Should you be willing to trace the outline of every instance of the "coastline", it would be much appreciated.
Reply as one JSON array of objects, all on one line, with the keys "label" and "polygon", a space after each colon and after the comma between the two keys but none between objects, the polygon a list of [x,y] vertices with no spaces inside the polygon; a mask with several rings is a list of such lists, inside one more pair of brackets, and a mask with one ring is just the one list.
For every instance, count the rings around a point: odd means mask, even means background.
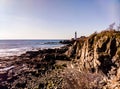
[{"label": "coastline", "polygon": [[[42,49],[37,50],[27,51],[24,53],[20,55],[11,56],[1,57],[0,58],[0,79],[1,85],[0,83],[0,88],[4,88],[7,89],[11,88],[12,85],[14,89],[18,83],[18,85],[19,85],[19,77],[21,76],[25,76],[30,74],[32,75],[28,77],[32,77],[36,78],[36,76],[39,78],[44,75],[48,72],[49,72],[55,68],[56,62],[58,60],[63,60],[67,61],[68,60],[69,62],[69,58],[64,54],[67,49],[68,51],[68,46],[66,45],[57,47],[52,48]],[[29,81],[26,77],[22,77],[25,79],[23,80]],[[19,86],[17,86],[19,87],[21,86]],[[23,87],[22,85],[21,87]],[[33,87],[32,85],[31,87]]]},{"label": "coastline", "polygon": [[104,88],[111,89],[115,89],[114,86],[115,86],[119,89],[119,87],[120,71],[119,73],[120,67],[119,63],[120,55],[120,31],[110,30],[106,30],[108,31],[103,31],[99,33],[94,33],[88,37],[83,37],[83,36],[77,39],[76,39],[74,43],[69,43],[62,47],[58,48],[51,49],[47,49],[35,51],[28,51],[25,53],[19,56],[13,56],[6,58],[1,59],[3,63],[1,63],[2,69],[3,67],[5,71],[1,71],[0,74],[0,89],[52,89],[75,89],[80,88],[82,89],[83,87],[86,89],[100,89]]},{"label": "coastline", "polygon": [[[34,53],[33,54],[37,52],[51,49],[53,50],[57,49],[61,49],[61,48],[66,46],[64,43],[63,45],[55,46],[56,47],[43,48],[38,48],[34,49],[32,48],[28,50],[26,48],[26,51],[22,51],[24,52],[20,51],[15,54],[7,55],[6,56],[4,55],[0,56],[0,72],[2,69],[3,68],[7,69],[5,68],[8,67],[9,67],[11,66],[7,66],[5,67],[5,64],[1,62],[6,60],[9,61],[13,60],[11,59],[16,59],[16,57],[21,57],[19,56],[24,55],[30,52],[30,53]],[[8,68],[8,69],[9,69],[10,68]]]},{"label": "coastline", "polygon": [[55,48],[63,46],[65,44],[61,44],[59,41],[61,40],[0,40],[0,57],[13,56],[19,56],[24,53],[28,51],[32,51],[37,50],[49,48]]}]

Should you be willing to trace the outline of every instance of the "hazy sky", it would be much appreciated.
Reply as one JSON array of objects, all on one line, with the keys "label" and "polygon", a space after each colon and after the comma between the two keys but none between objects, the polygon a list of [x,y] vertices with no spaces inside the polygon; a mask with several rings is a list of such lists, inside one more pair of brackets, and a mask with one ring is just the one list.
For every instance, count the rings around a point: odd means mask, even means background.
[{"label": "hazy sky", "polygon": [[96,31],[100,31],[107,28],[110,23],[116,22],[118,25],[120,18],[119,19],[120,11],[120,0],[0,0],[0,39],[68,39],[73,37],[74,36],[74,32],[77,31],[78,35],[79,36],[84,35],[88,35]]}]

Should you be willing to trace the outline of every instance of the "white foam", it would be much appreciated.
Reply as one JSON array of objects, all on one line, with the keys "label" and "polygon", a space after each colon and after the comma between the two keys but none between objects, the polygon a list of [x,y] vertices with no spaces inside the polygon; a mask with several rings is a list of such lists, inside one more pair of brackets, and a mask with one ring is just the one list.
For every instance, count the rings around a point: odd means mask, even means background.
[{"label": "white foam", "polygon": [[0,49],[0,57],[11,56],[15,55],[19,55],[26,52],[27,51],[32,49],[25,47],[23,48],[19,48],[7,49]]},{"label": "white foam", "polygon": [[0,49],[0,57],[14,56],[14,55],[18,56],[26,52],[27,51],[36,51],[42,49],[54,48],[58,48],[64,45],[54,45],[50,46],[52,45],[46,47],[46,45],[39,45],[35,47],[24,47],[18,48],[4,49]]}]

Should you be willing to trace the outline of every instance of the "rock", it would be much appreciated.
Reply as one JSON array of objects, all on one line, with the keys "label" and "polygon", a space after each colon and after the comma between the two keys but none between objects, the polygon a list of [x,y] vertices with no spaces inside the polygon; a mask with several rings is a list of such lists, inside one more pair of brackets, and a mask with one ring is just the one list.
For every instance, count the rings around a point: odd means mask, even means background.
[{"label": "rock", "polygon": [[20,82],[22,83],[18,83],[17,82],[16,87],[21,88],[25,88],[26,84],[25,82]]},{"label": "rock", "polygon": [[[104,75],[106,75],[106,77],[111,78],[113,77],[114,81],[116,80],[117,82],[117,84],[119,80],[120,83],[120,77],[118,77],[119,73],[118,71],[120,66],[120,60],[119,62],[120,56],[120,32],[118,31],[103,31],[97,34],[98,33],[95,33],[93,34],[88,37],[87,37],[83,39],[80,38],[76,41],[74,43],[69,49],[66,53],[67,56],[68,54],[68,57],[73,57],[71,58],[79,60],[79,69],[82,71],[88,71],[94,73],[100,73]],[[116,78],[118,79],[117,81]],[[111,84],[112,86],[112,81]],[[113,76],[114,74],[114,78]],[[112,89],[114,89],[113,87]],[[110,89],[110,86],[109,87]]]},{"label": "rock", "polygon": [[73,39],[69,40],[62,40],[58,43],[65,44],[72,44],[76,41]]},{"label": "rock", "polygon": [[[69,41],[63,42],[68,44],[69,45],[60,48],[50,49],[46,49],[35,51],[29,51],[19,56],[15,56],[8,58],[10,57],[1,60],[1,64],[2,64],[2,60],[6,67],[7,66],[14,66],[14,68],[9,71],[7,72],[9,73],[1,73],[0,76],[0,81],[2,81],[0,85],[0,89],[17,89],[21,88],[24,89],[26,88],[31,89],[40,88],[38,89],[45,88],[50,88],[57,89],[55,88],[62,89],[78,89],[82,88],[89,89],[119,89],[120,87],[120,36],[120,32],[118,31],[103,31],[99,33],[95,33],[87,37],[83,36],[73,41]],[[64,65],[62,64],[65,63]]]},{"label": "rock", "polygon": [[0,85],[0,89],[10,89],[6,86],[4,86]]}]

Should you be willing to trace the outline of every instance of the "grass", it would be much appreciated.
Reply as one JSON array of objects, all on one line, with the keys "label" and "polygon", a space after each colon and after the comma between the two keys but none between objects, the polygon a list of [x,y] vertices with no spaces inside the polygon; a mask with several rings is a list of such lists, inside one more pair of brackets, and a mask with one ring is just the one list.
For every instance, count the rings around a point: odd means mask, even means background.
[{"label": "grass", "polygon": [[117,55],[119,55],[120,57],[120,48],[119,46],[117,53]]}]

